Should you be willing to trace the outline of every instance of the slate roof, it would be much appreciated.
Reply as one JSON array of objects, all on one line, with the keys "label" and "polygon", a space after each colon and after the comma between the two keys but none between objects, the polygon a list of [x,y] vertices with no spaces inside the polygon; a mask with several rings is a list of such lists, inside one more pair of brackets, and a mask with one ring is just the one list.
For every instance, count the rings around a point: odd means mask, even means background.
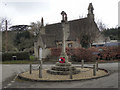
[{"label": "slate roof", "polygon": [[55,40],[56,41],[61,41],[63,36],[62,28],[62,24],[61,23],[58,23],[54,24],[46,25],[45,29],[45,33],[48,35],[54,35],[56,37]]},{"label": "slate roof", "polygon": [[[82,37],[83,34],[88,34],[92,32],[99,31],[99,29],[98,29],[96,24],[93,20],[92,22],[89,18],[82,18],[84,19],[80,19],[69,21],[68,20],[70,31],[70,36],[68,37],[68,41],[75,41],[77,37],[81,37],[80,36]],[[52,47],[56,46],[55,43],[57,41],[62,41],[63,35],[62,28],[62,24],[60,23],[56,23],[54,24],[46,25],[45,28],[45,33],[46,33],[43,37],[42,35],[44,43],[46,43],[47,47]]]},{"label": "slate roof", "polygon": [[55,37],[56,39],[55,35],[42,35],[41,38],[42,36],[42,40],[44,44],[44,46],[45,44],[47,48],[54,47],[56,47]]}]

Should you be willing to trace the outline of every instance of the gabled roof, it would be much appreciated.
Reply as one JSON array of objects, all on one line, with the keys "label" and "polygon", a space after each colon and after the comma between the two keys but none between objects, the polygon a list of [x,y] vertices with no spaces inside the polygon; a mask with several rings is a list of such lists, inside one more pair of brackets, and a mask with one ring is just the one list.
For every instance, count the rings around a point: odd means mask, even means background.
[{"label": "gabled roof", "polygon": [[62,28],[62,24],[60,23],[56,23],[54,24],[46,25],[45,29],[45,33],[48,35],[53,35],[57,38],[54,40],[59,40],[57,41],[62,40],[63,35]]},{"label": "gabled roof", "polygon": [[[80,37],[82,38],[83,35],[86,34],[92,33],[98,31],[99,31],[97,27],[96,23],[88,18],[82,18],[84,19],[79,19],[68,21],[70,30],[70,36],[68,38],[69,41],[74,41],[78,38],[77,37],[81,38]],[[62,24],[60,23],[56,23],[54,24],[46,25],[45,29],[45,33],[47,33],[43,36],[44,42],[45,42],[47,46],[51,47],[55,46],[55,42],[58,41],[62,41],[63,35],[62,28]]]},{"label": "gabled roof", "polygon": [[56,42],[53,40],[55,40],[55,36],[53,35],[41,35],[43,43],[44,43],[44,46],[45,44],[47,48],[54,47],[56,47]]}]

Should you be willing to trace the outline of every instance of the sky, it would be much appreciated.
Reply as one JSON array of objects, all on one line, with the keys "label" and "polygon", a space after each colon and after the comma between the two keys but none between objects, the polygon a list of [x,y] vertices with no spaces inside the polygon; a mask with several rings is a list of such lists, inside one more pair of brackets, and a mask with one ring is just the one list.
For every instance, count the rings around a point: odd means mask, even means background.
[{"label": "sky", "polygon": [[31,21],[32,22],[40,21],[43,16],[44,20],[44,23],[47,24],[57,23],[61,21],[62,17],[60,13],[62,12],[60,11],[64,11],[67,13],[68,19],[69,20],[79,19],[81,17],[86,17],[88,12],[88,7],[89,3],[92,3],[94,8],[95,21],[97,21],[99,20],[103,22],[106,26],[106,27],[110,28],[115,27],[118,25],[118,4],[119,0],[0,0],[0,17],[5,17],[9,20],[11,21],[11,25],[30,25]]}]

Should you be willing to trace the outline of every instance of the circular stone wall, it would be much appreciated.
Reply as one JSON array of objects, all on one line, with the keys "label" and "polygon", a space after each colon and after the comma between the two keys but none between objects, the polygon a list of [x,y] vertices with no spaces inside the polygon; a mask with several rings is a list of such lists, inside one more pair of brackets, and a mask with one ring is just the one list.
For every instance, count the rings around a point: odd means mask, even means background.
[{"label": "circular stone wall", "polygon": [[73,79],[70,79],[70,75],[56,75],[47,73],[47,70],[45,69],[42,70],[42,78],[39,78],[39,70],[33,70],[31,75],[30,73],[28,72],[30,71],[24,72],[19,74],[18,77],[21,79],[33,81],[69,81],[84,80],[93,79],[98,78],[109,75],[108,71],[103,69],[98,68],[100,69],[96,72],[96,76],[93,76],[93,70],[94,69],[90,68],[86,67],[88,68],[76,68],[80,70],[80,73],[72,75],[73,77]]}]

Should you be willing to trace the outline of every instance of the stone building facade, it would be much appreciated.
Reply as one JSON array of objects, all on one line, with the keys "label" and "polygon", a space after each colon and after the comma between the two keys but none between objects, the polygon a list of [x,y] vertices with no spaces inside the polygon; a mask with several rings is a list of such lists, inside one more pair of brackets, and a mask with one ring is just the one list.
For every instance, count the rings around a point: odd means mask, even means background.
[{"label": "stone building facade", "polygon": [[[38,58],[40,51],[39,53],[39,48],[42,48],[42,58],[46,58],[47,56],[51,54],[51,48],[57,47],[61,47],[62,45],[63,33],[63,28],[65,31],[66,41],[66,47],[74,47],[74,48],[78,47],[82,47],[81,42],[85,38],[87,37],[85,36],[89,36],[89,38],[88,38],[90,42],[89,42],[88,46],[89,46],[94,42],[98,42],[98,40],[104,41],[104,37],[104,36],[101,37],[101,35],[96,23],[95,24],[93,11],[94,9],[92,3],[90,3],[88,7],[88,12],[87,17],[80,19],[78,19],[70,21],[67,20],[67,14],[63,11],[61,12],[62,18],[61,23],[57,23],[44,26],[44,22],[42,17],[41,22],[41,27],[39,32],[40,32],[38,36],[37,37],[36,42],[34,42],[34,50],[36,58]],[[64,29],[63,26],[63,22],[65,21],[64,27]],[[99,36],[103,39],[103,40],[99,39]]]}]

